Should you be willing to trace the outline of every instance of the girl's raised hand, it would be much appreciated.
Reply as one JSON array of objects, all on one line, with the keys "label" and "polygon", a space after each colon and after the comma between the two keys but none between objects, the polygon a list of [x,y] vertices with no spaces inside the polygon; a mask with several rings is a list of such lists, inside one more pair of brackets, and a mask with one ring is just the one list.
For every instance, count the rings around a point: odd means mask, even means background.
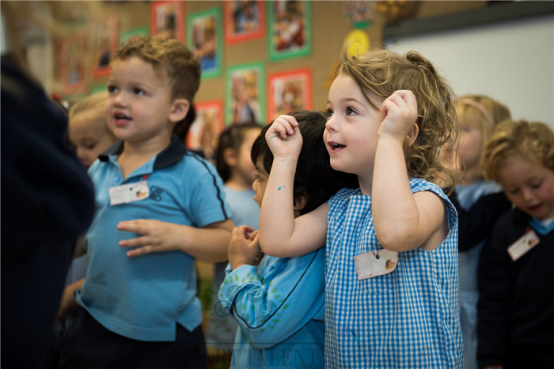
[{"label": "girl's raised hand", "polygon": [[245,225],[233,228],[231,239],[228,250],[228,255],[229,261],[233,270],[243,265],[255,265],[259,264],[260,259],[263,254],[260,248],[259,241],[258,230],[254,231],[251,227]]},{"label": "girl's raised hand", "polygon": [[266,133],[265,137],[269,147],[275,157],[284,157],[291,156],[298,157],[302,146],[302,137],[299,129],[298,128],[298,123],[293,116],[285,115],[280,115],[273,123]]},{"label": "girl's raised hand", "polygon": [[384,119],[380,127],[379,132],[381,136],[385,135],[396,138],[402,141],[414,128],[418,115],[416,98],[412,91],[408,90],[397,90],[383,102],[380,111]]}]

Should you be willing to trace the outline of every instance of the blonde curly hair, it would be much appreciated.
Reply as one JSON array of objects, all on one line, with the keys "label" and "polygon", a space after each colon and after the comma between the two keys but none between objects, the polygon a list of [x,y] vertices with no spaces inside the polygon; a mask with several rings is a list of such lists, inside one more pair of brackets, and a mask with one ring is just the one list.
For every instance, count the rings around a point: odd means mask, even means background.
[{"label": "blonde curly hair", "polygon": [[519,157],[534,162],[540,163],[547,168],[554,172],[554,133],[550,127],[543,123],[539,122],[529,122],[525,120],[507,120],[498,124],[486,145],[482,156],[481,165],[486,179],[498,181],[499,172],[509,159],[515,157]]},{"label": "blonde curly hair", "polygon": [[119,61],[128,59],[135,56],[152,65],[155,71],[159,74],[164,73],[168,77],[171,87],[171,93],[172,99],[179,98],[185,98],[192,104],[195,95],[199,88],[201,72],[200,69],[200,63],[190,50],[179,40],[156,36],[154,37],[141,37],[131,38],[118,49],[115,54],[112,63]]},{"label": "blonde curly hair", "polygon": [[373,50],[357,55],[348,56],[346,46],[341,55],[341,61],[335,74],[345,74],[354,79],[373,108],[379,110],[376,104],[371,101],[370,94],[385,99],[392,95],[396,90],[411,90],[416,98],[418,110],[418,118],[416,122],[419,129],[419,133],[414,143],[409,146],[407,138],[404,148],[407,169],[410,177],[422,178],[437,183],[437,174],[444,173],[455,179],[455,174],[443,165],[439,157],[442,146],[447,143],[453,148],[457,148],[459,127],[454,102],[455,96],[449,85],[437,72],[432,64],[425,58],[415,51],[410,51],[403,56],[388,50]]}]

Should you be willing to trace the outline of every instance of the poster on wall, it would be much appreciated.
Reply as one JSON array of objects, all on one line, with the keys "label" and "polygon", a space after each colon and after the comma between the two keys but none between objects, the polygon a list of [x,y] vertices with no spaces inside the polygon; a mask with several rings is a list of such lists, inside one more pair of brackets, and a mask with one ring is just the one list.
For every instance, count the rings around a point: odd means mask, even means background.
[{"label": "poster on wall", "polygon": [[312,109],[311,72],[309,68],[308,68],[270,74],[268,78],[269,83],[268,94],[268,110],[267,121],[271,122],[280,115],[303,109]]},{"label": "poster on wall", "polygon": [[221,75],[221,67],[223,58],[222,25],[222,21],[219,8],[215,8],[187,16],[187,45],[193,52],[195,56],[200,60],[201,68],[201,78],[204,79]]},{"label": "poster on wall", "polygon": [[91,24],[91,49],[93,57],[93,66],[92,70],[94,76],[101,76],[109,74],[111,60],[118,46],[118,20],[117,16],[111,16]]},{"label": "poster on wall", "polygon": [[85,37],[82,35],[76,35],[61,41],[60,46],[60,91],[64,94],[79,92],[83,91],[85,88],[85,62],[84,58],[85,52]]},{"label": "poster on wall", "polygon": [[348,0],[343,2],[344,12],[349,23],[355,28],[364,28],[370,26],[375,20],[375,16],[373,12],[373,0]]},{"label": "poster on wall", "polygon": [[224,7],[225,27],[225,35],[226,43],[230,44],[253,39],[263,36],[265,29],[265,1],[245,0],[234,1],[225,1]]},{"label": "poster on wall", "polygon": [[298,1],[276,0],[269,3],[269,28],[269,54],[270,60],[278,60],[304,56],[309,54],[311,50],[311,10],[309,1]]},{"label": "poster on wall", "polygon": [[170,38],[175,38],[181,41],[185,42],[184,25],[184,12],[183,10],[184,2],[176,0],[178,1],[153,1],[151,4],[151,28],[150,32],[152,36],[160,36]]},{"label": "poster on wall", "polygon": [[205,158],[212,161],[214,158],[219,135],[224,128],[223,115],[223,105],[221,101],[207,101],[195,103],[195,107],[197,116],[190,128],[186,141],[187,148],[196,151],[202,152]]},{"label": "poster on wall", "polygon": [[265,117],[265,84],[264,67],[261,62],[252,63],[230,67],[227,74],[227,89],[226,94],[227,98],[226,119],[226,124],[251,122],[262,123]]}]

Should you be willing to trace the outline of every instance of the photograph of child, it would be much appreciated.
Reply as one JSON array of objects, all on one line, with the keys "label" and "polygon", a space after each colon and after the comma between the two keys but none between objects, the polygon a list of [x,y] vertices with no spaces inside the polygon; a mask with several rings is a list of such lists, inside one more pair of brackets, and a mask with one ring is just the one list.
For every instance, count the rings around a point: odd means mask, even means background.
[{"label": "photograph of child", "polygon": [[282,1],[274,1],[270,7],[270,29],[272,33],[270,36],[270,55],[271,59],[278,59],[304,55],[310,52],[310,36],[309,29],[310,19],[309,2],[305,1]]},{"label": "photograph of child", "polygon": [[151,33],[154,37],[156,35],[169,38],[176,38],[184,42],[184,23],[183,25],[184,15],[182,5],[180,1],[153,1],[151,7]]},{"label": "photograph of child", "polygon": [[222,31],[220,11],[216,8],[210,10],[192,15],[190,15],[187,23],[188,27],[187,34],[187,42],[189,47],[200,61],[201,64],[202,78],[211,77],[219,75],[221,71],[222,49]]},{"label": "photograph of child", "polygon": [[265,29],[265,20],[264,16],[265,12],[265,5],[264,1],[248,0],[241,0],[237,1],[225,1],[226,38],[227,43],[232,43],[247,40],[261,36],[262,36]]},{"label": "photograph of child", "polygon": [[92,52],[94,57],[93,66],[93,75],[97,76],[109,74],[109,68],[112,56],[118,46],[118,17],[113,16],[92,24],[91,38]]},{"label": "photograph of child", "polygon": [[263,74],[263,68],[261,64],[253,64],[249,66],[239,67],[230,69],[229,74],[228,88],[229,90],[228,94],[230,101],[228,105],[228,121],[235,123],[254,122],[261,123],[264,118],[262,111],[264,97],[261,86],[264,80]]},{"label": "photograph of child", "polygon": [[192,124],[186,140],[186,145],[189,149],[203,153],[205,159],[209,160],[213,160],[218,139],[220,132],[224,129],[222,109],[222,102],[218,101],[211,102],[204,102],[196,103],[195,107],[197,114],[195,121]]},{"label": "photograph of child", "polygon": [[309,69],[302,69],[298,70],[277,73],[269,75],[269,103],[267,120],[270,121],[280,115],[299,110],[308,110],[312,109],[311,88],[311,73]]}]

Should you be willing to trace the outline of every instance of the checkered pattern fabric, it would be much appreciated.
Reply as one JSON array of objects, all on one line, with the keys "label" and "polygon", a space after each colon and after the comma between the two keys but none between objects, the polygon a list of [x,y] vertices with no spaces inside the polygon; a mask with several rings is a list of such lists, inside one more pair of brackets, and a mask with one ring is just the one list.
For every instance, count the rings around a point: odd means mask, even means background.
[{"label": "checkered pattern fabric", "polygon": [[391,273],[363,280],[358,279],[353,256],[383,249],[376,237],[371,210],[371,196],[361,195],[360,190],[343,189],[329,201],[325,302],[326,306],[326,341],[325,346],[326,368],[460,368],[463,362],[458,293],[458,264],[457,241],[458,235],[457,212],[439,187],[421,179],[410,179],[411,192],[431,191],[441,197],[446,204],[450,231],[444,242],[432,252],[425,251],[419,248],[398,254],[397,268]]}]

